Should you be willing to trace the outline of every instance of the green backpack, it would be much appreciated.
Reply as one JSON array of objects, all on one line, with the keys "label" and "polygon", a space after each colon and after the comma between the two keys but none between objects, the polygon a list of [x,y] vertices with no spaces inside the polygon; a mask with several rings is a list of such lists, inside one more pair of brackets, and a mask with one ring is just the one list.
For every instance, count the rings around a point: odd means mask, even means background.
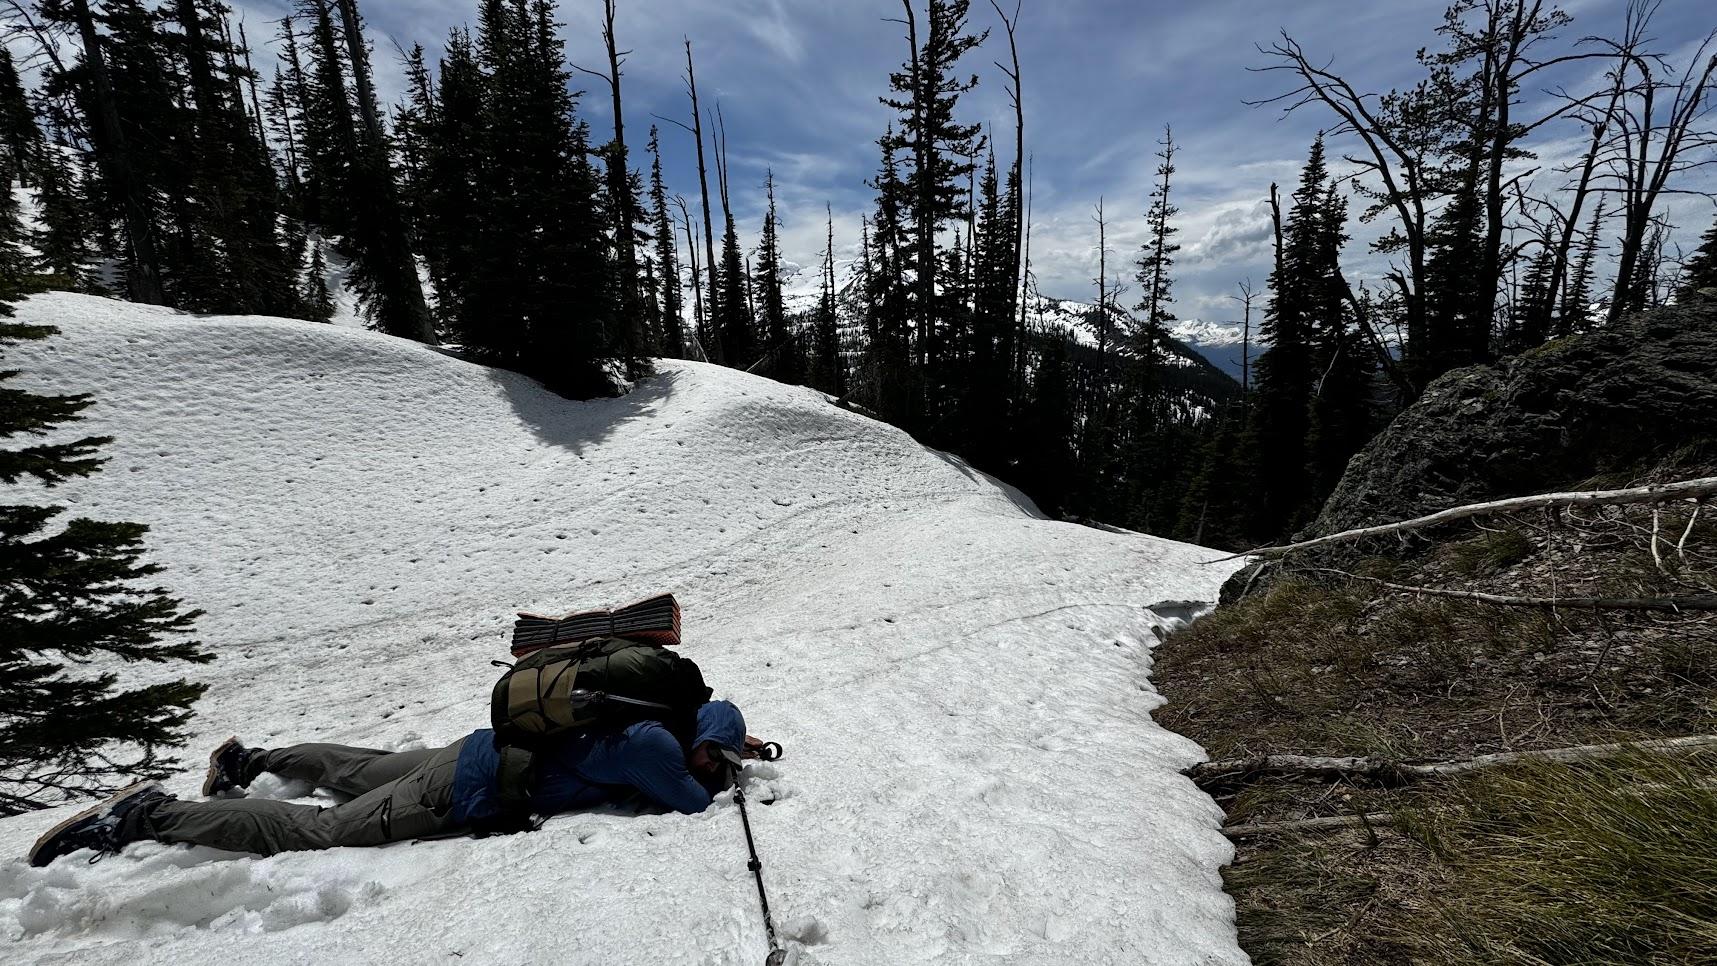
[{"label": "green backpack", "polygon": [[692,740],[698,708],[712,696],[695,663],[663,647],[616,636],[534,650],[510,666],[493,687],[490,716],[500,757],[497,779],[506,827],[513,827],[522,816],[528,824],[529,801],[534,775],[534,753],[548,739],[601,727],[615,727],[646,720],[660,721],[685,745]]}]

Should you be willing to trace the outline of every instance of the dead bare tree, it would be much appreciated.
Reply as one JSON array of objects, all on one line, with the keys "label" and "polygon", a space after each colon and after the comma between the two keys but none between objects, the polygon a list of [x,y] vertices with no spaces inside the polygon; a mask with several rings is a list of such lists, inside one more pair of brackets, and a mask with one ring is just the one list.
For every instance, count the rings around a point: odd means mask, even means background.
[{"label": "dead bare tree", "polygon": [[1532,763],[1568,764],[1644,753],[1700,756],[1717,750],[1717,736],[1703,735],[1618,743],[1492,753],[1466,760],[1420,763],[1373,757],[1340,757],[1285,754],[1218,760],[1195,765],[1182,771],[1202,788],[1230,788],[1266,777],[1283,777],[1304,781],[1338,781],[1364,785],[1397,786],[1423,780],[1460,777],[1496,767]]},{"label": "dead bare tree", "polygon": [[1023,135],[1024,127],[1020,65],[1016,34],[1023,0],[1016,0],[1016,8],[1011,18],[1005,14],[997,0],[989,0],[1002,24],[1008,40],[1012,68],[994,62],[1011,84],[1007,90],[1015,116],[1015,152],[1010,175],[1010,200],[1014,222],[1014,241],[1012,253],[1015,290],[1009,298],[1017,298],[1020,311],[1020,331],[1024,329],[1024,293],[1023,253],[1025,226],[1021,194],[1023,190]]},{"label": "dead bare tree", "polygon": [[[1314,62],[1288,34],[1262,51],[1274,61],[1256,70],[1289,72],[1300,81],[1291,91],[1253,103],[1283,105],[1284,113],[1317,103],[1334,113],[1339,124],[1325,133],[1354,135],[1363,150],[1344,158],[1359,169],[1357,183],[1374,201],[1365,218],[1393,211],[1393,223],[1380,248],[1405,256],[1386,274],[1407,319],[1401,364],[1411,395],[1447,365],[1488,356],[1491,323],[1512,247],[1505,244],[1516,187],[1530,172],[1511,171],[1506,162],[1520,154],[1520,145],[1541,127],[1603,101],[1611,87],[1572,97],[1533,117],[1516,118],[1522,85],[1546,71],[1583,60],[1615,60],[1617,44],[1589,41],[1581,49],[1540,57],[1534,50],[1569,20],[1543,0],[1483,0],[1451,11],[1441,32],[1450,40],[1447,52],[1420,55],[1431,75],[1409,90],[1366,95],[1324,63]],[[1473,310],[1461,317],[1433,318],[1429,310],[1430,220],[1445,197],[1471,198],[1483,215],[1476,278],[1463,278],[1462,286],[1472,286]]]},{"label": "dead bare tree", "polygon": [[[1621,101],[1627,89],[1627,67],[1642,42],[1646,21],[1631,16],[1631,10],[1621,39],[1614,48],[1618,63],[1607,73],[1610,81],[1608,95],[1601,110],[1583,107],[1573,115],[1591,126],[1591,134],[1587,148],[1580,157],[1566,212],[1555,208],[1558,222],[1554,230],[1554,247],[1550,253],[1550,271],[1541,305],[1532,308],[1537,316],[1533,321],[1548,334],[1551,314],[1557,307],[1567,281],[1573,242],[1578,234],[1580,218],[1586,201],[1592,190],[1601,152]],[[1564,318],[1557,329],[1567,331],[1571,324]],[[1561,98],[1571,104],[1577,99],[1563,92]]]},{"label": "dead bare tree", "polygon": [[[37,70],[56,76],[66,76],[67,68],[61,53],[62,48],[78,42],[65,22],[41,17],[37,8],[17,0],[5,0],[0,9],[0,43],[4,43],[13,51],[18,67],[23,71]],[[67,85],[52,93],[38,89],[36,96],[43,108],[44,119],[51,129],[62,133],[81,146],[89,145],[90,139],[72,89]]]},{"label": "dead bare tree", "polygon": [[1455,507],[1409,520],[1349,530],[1288,544],[1261,548],[1221,558],[1215,563],[1250,556],[1271,559],[1317,547],[1437,526],[1466,519],[1528,509],[1557,509],[1576,506],[1649,504],[1683,500],[1705,500],[1717,494],[1717,476],[1622,489],[1547,493],[1503,499]]},{"label": "dead bare tree", "polygon": [[1096,346],[1099,360],[1106,358],[1111,325],[1109,307],[1110,302],[1107,289],[1106,258],[1107,253],[1106,238],[1106,223],[1102,196],[1095,205],[1093,219],[1097,225],[1099,237],[1098,253],[1099,257],[1099,270],[1095,279],[1098,295],[1094,318],[1088,323],[1096,339]]},{"label": "dead bare tree", "polygon": [[698,250],[693,231],[692,221],[685,198],[676,194],[674,202],[681,212],[685,231],[693,279],[694,297],[694,341],[697,346],[697,353],[701,361],[708,361],[702,344],[707,335],[704,293],[698,255]]},{"label": "dead bare tree", "polygon": [[[1607,321],[1614,322],[1625,312],[1642,307],[1645,294],[1635,276],[1646,247],[1659,199],[1666,194],[1696,194],[1711,198],[1711,192],[1669,187],[1672,177],[1717,162],[1709,149],[1717,146],[1717,130],[1705,122],[1712,109],[1710,91],[1717,70],[1716,29],[1699,44],[1687,67],[1676,76],[1659,56],[1644,54],[1621,43],[1608,42],[1620,61],[1616,71],[1633,75],[1619,109],[1613,112],[1614,129],[1600,164],[1602,191],[1620,196],[1623,231]],[[1637,20],[1641,29],[1657,6],[1656,0],[1633,0],[1628,9],[1630,26]]]},{"label": "dead bare tree", "polygon": [[702,116],[696,85],[691,41],[687,37],[684,41],[687,69],[683,82],[691,103],[692,124],[688,125],[681,121],[661,115],[651,115],[658,119],[675,125],[694,135],[703,217],[703,231],[705,254],[704,264],[708,266],[709,283],[704,318],[712,319],[716,316],[719,293],[715,280],[716,264],[711,213],[710,197],[701,120]]},{"label": "dead bare tree", "polygon": [[[1423,89],[1404,95],[1396,91],[1382,97],[1363,95],[1343,77],[1312,61],[1300,44],[1284,31],[1280,40],[1260,50],[1277,62],[1253,70],[1261,72],[1288,72],[1299,78],[1299,85],[1282,94],[1252,104],[1283,104],[1284,115],[1313,104],[1322,104],[1338,117],[1338,124],[1324,133],[1330,135],[1353,134],[1365,152],[1343,157],[1382,185],[1382,206],[1393,210],[1397,218],[1393,233],[1406,254],[1406,265],[1393,267],[1387,275],[1400,297],[1407,319],[1408,352],[1423,350],[1429,330],[1423,283],[1426,267],[1428,208],[1434,176],[1435,143],[1400,122],[1424,95]],[[1271,199],[1280,226],[1279,204],[1274,184]]]},{"label": "dead bare tree", "polygon": [[622,285],[620,312],[626,326],[638,326],[638,268],[635,249],[634,227],[638,219],[633,205],[628,176],[628,155],[625,140],[621,87],[622,67],[629,52],[618,50],[615,29],[618,0],[603,0],[603,18],[601,30],[608,61],[607,72],[601,72],[573,64],[574,69],[601,79],[610,87],[613,120],[613,139],[607,150],[607,188],[612,203],[613,227]]},{"label": "dead bare tree", "polygon": [[[1243,305],[1243,341],[1242,364],[1242,392],[1243,398],[1249,391],[1249,359],[1252,306],[1255,294],[1249,278],[1237,284],[1242,295],[1228,297]],[[1274,196],[1274,184],[1272,187]]]}]

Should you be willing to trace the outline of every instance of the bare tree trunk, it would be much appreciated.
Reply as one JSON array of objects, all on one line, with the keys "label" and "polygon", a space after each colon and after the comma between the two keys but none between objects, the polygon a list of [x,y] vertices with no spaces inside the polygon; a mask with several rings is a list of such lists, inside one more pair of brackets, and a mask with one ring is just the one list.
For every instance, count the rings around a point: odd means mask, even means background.
[{"label": "bare tree trunk", "polygon": [[[1250,315],[1254,298],[1254,291],[1249,279],[1238,284],[1241,296],[1229,296],[1233,300],[1243,303],[1243,342],[1242,365],[1242,392],[1243,398],[1249,393]],[[1272,196],[1274,199],[1274,186],[1272,186]]]},{"label": "bare tree trunk", "polygon": [[623,289],[621,310],[624,324],[635,328],[638,323],[636,306],[637,282],[637,267],[633,233],[635,217],[632,211],[632,195],[629,187],[621,89],[621,55],[617,48],[615,32],[616,0],[604,0],[604,23],[602,34],[608,56],[614,131],[613,155],[609,166],[610,194],[614,204],[616,240],[618,248]]},{"label": "bare tree trunk", "polygon": [[1029,181],[1034,180],[1034,167],[1033,163],[1024,197],[1024,223],[1020,275],[1021,297],[1019,309],[1019,327],[1020,337],[1017,343],[1017,358],[1015,362],[1015,376],[1016,388],[1022,381],[1029,341],[1026,337],[1028,330],[1027,316],[1031,291],[1030,245],[1032,222],[1032,198]]},{"label": "bare tree trunk", "polygon": [[1222,828],[1223,835],[1230,838],[1246,838],[1274,834],[1369,829],[1373,826],[1392,826],[1395,820],[1392,814],[1379,812],[1347,816],[1335,816],[1278,822],[1257,822]]},{"label": "bare tree trunk", "polygon": [[380,147],[385,149],[385,140],[380,120],[358,13],[355,0],[337,0],[342,20],[344,37],[352,67],[364,130],[367,150],[373,151]]},{"label": "bare tree trunk", "polygon": [[1367,157],[1355,159],[1382,184],[1383,194],[1396,213],[1407,257],[1406,271],[1390,273],[1406,310],[1408,338],[1402,362],[1415,393],[1423,384],[1428,328],[1423,282],[1426,270],[1427,183],[1433,173],[1427,170],[1428,159],[1398,141],[1360,93],[1347,80],[1310,60],[1298,43],[1284,33],[1282,40],[1265,51],[1282,62],[1262,69],[1291,71],[1303,81],[1299,88],[1261,103],[1285,102],[1290,112],[1307,103],[1318,102],[1327,106],[1364,145]]},{"label": "bare tree trunk", "polygon": [[703,288],[698,256],[698,252],[688,208],[683,197],[676,196],[675,201],[682,213],[694,285],[694,338],[701,361],[709,361],[703,342],[707,335]]},{"label": "bare tree trunk", "polygon": [[1536,762],[1569,763],[1627,754],[1648,753],[1697,755],[1717,750],[1717,736],[1691,736],[1662,739],[1487,754],[1466,760],[1431,763],[1409,763],[1386,758],[1309,756],[1285,754],[1206,762],[1183,770],[1200,788],[1242,786],[1264,777],[1284,777],[1306,781],[1342,781],[1364,785],[1396,786],[1422,780],[1457,777],[1499,766]]},{"label": "bare tree trunk", "polygon": [[1607,127],[1622,91],[1619,77],[1602,120],[1593,125],[1592,139],[1583,158],[1581,170],[1566,217],[1553,252],[1551,272],[1542,310],[1545,316],[1555,310],[1567,274],[1569,255],[1574,237],[1578,231],[1578,221],[1588,194]]},{"label": "bare tree trunk", "polygon": [[1024,226],[1023,199],[1023,110],[1020,63],[1017,46],[1016,32],[1022,3],[1017,0],[1014,15],[1010,18],[1004,13],[997,0],[989,0],[1001,20],[1008,38],[1012,65],[1011,70],[997,63],[1013,85],[1009,92],[1015,116],[1015,138],[1016,150],[1012,165],[1011,184],[1014,238],[1012,253],[1012,266],[1015,288],[1011,297],[1020,299],[1021,310],[1019,330],[1024,333],[1024,317],[1025,281],[1023,271]]},{"label": "bare tree trunk", "polygon": [[1445,598],[1468,600],[1498,606],[1526,607],[1553,610],[1632,610],[1679,614],[1685,612],[1717,611],[1717,594],[1661,598],[1529,597],[1406,585],[1329,568],[1314,568],[1313,572],[1330,574],[1379,586],[1392,591]]},{"label": "bare tree trunk", "polygon": [[716,282],[716,262],[714,249],[710,199],[701,124],[701,115],[695,81],[691,43],[688,38],[685,42],[687,65],[687,86],[691,102],[693,117],[693,131],[697,146],[697,160],[703,211],[703,231],[706,256],[705,263],[708,269],[710,283],[708,289],[707,317],[712,320],[716,317],[719,300],[719,294]]},{"label": "bare tree trunk", "polygon": [[239,25],[239,41],[244,54],[245,65],[253,114],[254,114],[259,142],[266,146],[267,142],[266,126],[257,91],[257,75],[252,63],[251,52],[242,20]]},{"label": "bare tree trunk", "polygon": [[127,267],[127,290],[132,301],[150,304],[166,304],[160,273],[151,208],[148,201],[146,188],[139,180],[132,166],[126,140],[117,109],[102,43],[94,24],[88,0],[70,0],[90,74],[98,122],[107,150],[97,150],[97,159],[107,178],[118,190],[123,200],[123,216],[131,255]]},{"label": "bare tree trunk", "polygon": [[1623,505],[1667,502],[1684,499],[1701,500],[1717,494],[1717,476],[1670,483],[1614,490],[1546,493],[1461,506],[1405,521],[1350,530],[1289,544],[1262,548],[1222,558],[1218,562],[1250,556],[1272,559],[1315,547],[1436,526],[1469,518],[1522,510],[1597,505]]},{"label": "bare tree trunk", "polygon": [[[1635,304],[1634,275],[1652,221],[1655,204],[1672,173],[1710,163],[1703,157],[1688,164],[1677,164],[1682,151],[1689,146],[1708,149],[1717,143],[1713,131],[1693,127],[1709,113],[1704,104],[1717,63],[1717,54],[1710,53],[1717,31],[1710,32],[1693,52],[1691,62],[1674,84],[1656,77],[1655,71],[1663,61],[1638,51],[1658,5],[1650,2],[1629,2],[1623,41],[1600,41],[1615,55],[1617,84],[1626,88],[1620,107],[1610,113],[1614,128],[1613,149],[1600,164],[1604,173],[1599,177],[1620,181],[1620,188],[1610,189],[1621,196],[1624,231],[1607,319],[1612,324]],[[1659,119],[1656,101],[1659,90],[1671,94],[1667,119]],[[1624,85],[1621,79],[1631,69],[1639,78],[1637,82]],[[1653,137],[1662,135],[1655,160],[1651,156]]]},{"label": "bare tree trunk", "polygon": [[[297,109],[302,119],[306,114],[306,94],[302,63],[298,51],[293,18],[289,16],[282,19],[282,34],[289,86],[291,105]],[[286,110],[284,120],[288,135],[288,145],[291,168],[291,180],[296,184],[301,178],[291,131],[290,110]]]},{"label": "bare tree trunk", "polygon": [[1274,266],[1276,278],[1280,280],[1283,270],[1283,224],[1278,184],[1272,181],[1269,191],[1269,202],[1271,210],[1274,242]]},{"label": "bare tree trunk", "polygon": [[1097,278],[1098,296],[1097,307],[1097,351],[1100,362],[1106,358],[1108,326],[1108,301],[1106,291],[1106,225],[1103,207],[1103,200],[1100,196],[1096,209],[1096,220],[1099,231],[1099,272]]},{"label": "bare tree trunk", "polygon": [[[1477,123],[1490,123],[1484,174],[1485,241],[1481,252],[1479,276],[1474,287],[1476,311],[1471,321],[1472,331],[1462,334],[1466,351],[1473,361],[1487,361],[1490,357],[1491,331],[1502,273],[1501,249],[1504,229],[1503,162],[1508,146],[1516,135],[1509,126],[1510,90],[1513,80],[1513,64],[1518,57],[1523,35],[1523,21],[1528,5],[1524,0],[1507,0],[1513,11],[1504,48],[1499,54],[1495,49],[1504,2],[1491,0],[1488,9],[1482,88],[1484,92]],[[1543,0],[1533,0],[1531,7],[1535,15]]]}]

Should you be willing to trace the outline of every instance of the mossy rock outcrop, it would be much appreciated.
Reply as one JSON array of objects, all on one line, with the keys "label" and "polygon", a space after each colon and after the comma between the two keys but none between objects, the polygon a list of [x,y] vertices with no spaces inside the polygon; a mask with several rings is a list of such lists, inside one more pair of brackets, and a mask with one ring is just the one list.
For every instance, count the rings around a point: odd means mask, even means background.
[{"label": "mossy rock outcrop", "polygon": [[1685,304],[1643,313],[1609,329],[1558,340],[1499,364],[1454,370],[1433,381],[1424,394],[1351,460],[1342,479],[1305,536],[1314,536],[1419,516],[1462,504],[1561,489],[1607,474],[1631,472],[1690,444],[1717,442],[1717,300],[1696,295]]},{"label": "mossy rock outcrop", "polygon": [[[1717,297],[1694,293],[1682,304],[1639,314],[1611,328],[1558,340],[1497,364],[1455,369],[1434,380],[1420,398],[1350,460],[1342,479],[1313,523],[1295,536],[1300,539],[1408,519],[1475,502],[1568,489],[1608,475],[1612,485],[1625,485],[1642,471],[1688,447],[1701,447],[1706,459],[1717,454]],[[1222,590],[1224,604],[1237,598],[1249,581],[1257,591],[1271,583],[1271,572],[1254,579],[1255,566],[1238,572]],[[1340,565],[1372,548],[1342,544],[1295,560]]]}]

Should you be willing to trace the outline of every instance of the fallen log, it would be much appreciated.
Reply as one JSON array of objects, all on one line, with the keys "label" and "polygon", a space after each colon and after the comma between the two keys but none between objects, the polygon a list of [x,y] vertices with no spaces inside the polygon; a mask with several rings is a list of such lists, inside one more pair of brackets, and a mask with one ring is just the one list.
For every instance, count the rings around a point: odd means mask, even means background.
[{"label": "fallen log", "polygon": [[1389,826],[1394,824],[1394,816],[1389,813],[1379,812],[1355,815],[1326,817],[1276,822],[1256,822],[1222,828],[1223,834],[1230,838],[1247,838],[1275,834],[1290,834],[1365,829],[1377,826]]},{"label": "fallen log", "polygon": [[1315,547],[1435,526],[1473,517],[1531,509],[1595,505],[1619,505],[1666,502],[1681,499],[1703,499],[1717,494],[1717,476],[1677,482],[1614,490],[1549,493],[1471,504],[1400,522],[1354,529],[1294,543],[1260,548],[1206,562],[1217,563],[1248,557],[1275,559],[1290,553]]},{"label": "fallen log", "polygon": [[1488,754],[1465,760],[1430,763],[1410,763],[1386,758],[1313,756],[1283,754],[1214,761],[1192,766],[1182,771],[1202,788],[1245,784],[1262,777],[1283,777],[1305,781],[1346,781],[1353,784],[1395,786],[1428,779],[1454,777],[1502,765],[1536,762],[1569,763],[1633,752],[1672,754],[1693,754],[1717,749],[1717,735],[1709,735]]},{"label": "fallen log", "polygon": [[1484,592],[1433,588],[1397,583],[1329,568],[1308,568],[1307,572],[1330,574],[1379,586],[1399,592],[1466,600],[1500,606],[1513,606],[1552,609],[1612,610],[1640,610],[1673,613],[1689,611],[1717,611],[1717,595],[1692,595],[1680,597],[1648,598],[1538,597],[1493,594]]}]

